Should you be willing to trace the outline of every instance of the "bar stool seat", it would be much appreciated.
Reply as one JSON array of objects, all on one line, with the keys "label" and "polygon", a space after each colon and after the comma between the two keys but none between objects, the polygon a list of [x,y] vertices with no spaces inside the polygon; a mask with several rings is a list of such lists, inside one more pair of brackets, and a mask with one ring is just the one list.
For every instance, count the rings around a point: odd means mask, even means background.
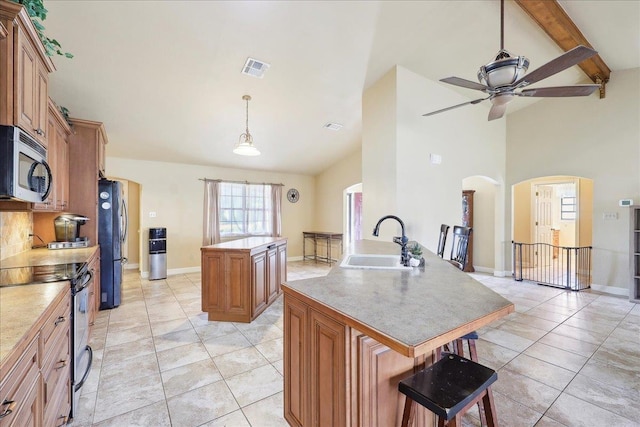
[{"label": "bar stool seat", "polygon": [[447,354],[444,358],[399,383],[399,391],[406,396],[403,418],[401,427],[408,427],[412,421],[415,412],[414,403],[418,403],[438,416],[438,425],[460,426],[462,414],[479,402],[483,402],[488,426],[497,426],[497,417],[493,397],[490,386],[497,380],[497,373],[492,369],[455,354]]}]

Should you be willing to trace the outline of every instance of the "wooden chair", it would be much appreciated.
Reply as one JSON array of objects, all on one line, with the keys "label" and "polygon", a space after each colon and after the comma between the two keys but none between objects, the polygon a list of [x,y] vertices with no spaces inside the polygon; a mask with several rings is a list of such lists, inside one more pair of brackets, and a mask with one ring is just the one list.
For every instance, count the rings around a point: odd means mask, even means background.
[{"label": "wooden chair", "polygon": [[399,383],[399,391],[406,396],[402,422],[402,427],[410,426],[415,416],[415,402],[432,411],[438,418],[438,426],[453,426],[457,427],[462,425],[461,419],[465,412],[475,405],[481,402],[486,410],[485,414],[487,425],[493,427],[498,424],[494,400],[490,386],[497,380],[497,374],[494,370],[470,360],[454,354],[449,354],[433,364]]},{"label": "wooden chair", "polygon": [[448,231],[450,227],[446,224],[442,224],[440,230],[439,240],[437,250],[437,255],[443,258],[444,256],[445,245]]},{"label": "wooden chair", "polygon": [[454,226],[453,231],[451,253],[449,262],[461,270],[463,271],[467,260],[468,250],[468,244],[472,231],[472,227]]}]

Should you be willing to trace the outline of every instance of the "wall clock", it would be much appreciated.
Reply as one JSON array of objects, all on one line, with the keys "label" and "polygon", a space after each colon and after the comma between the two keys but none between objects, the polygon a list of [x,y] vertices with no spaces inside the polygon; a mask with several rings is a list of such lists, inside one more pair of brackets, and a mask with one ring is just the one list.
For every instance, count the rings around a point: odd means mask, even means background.
[{"label": "wall clock", "polygon": [[287,199],[292,203],[296,203],[299,199],[299,193],[297,189],[293,188],[291,188],[287,193]]}]

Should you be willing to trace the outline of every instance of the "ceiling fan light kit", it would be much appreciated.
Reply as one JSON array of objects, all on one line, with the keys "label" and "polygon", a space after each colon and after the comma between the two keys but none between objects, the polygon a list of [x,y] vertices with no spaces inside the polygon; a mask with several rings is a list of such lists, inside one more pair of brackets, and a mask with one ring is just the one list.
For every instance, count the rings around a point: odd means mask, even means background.
[{"label": "ceiling fan light kit", "polygon": [[514,56],[504,49],[504,0],[501,0],[501,43],[500,50],[493,61],[480,67],[477,75],[479,83],[457,77],[449,77],[439,80],[445,83],[469,89],[477,90],[485,93],[489,96],[438,110],[422,115],[429,116],[467,105],[474,105],[489,99],[492,104],[488,117],[489,121],[503,117],[506,111],[507,106],[516,96],[533,97],[564,97],[587,96],[602,86],[598,84],[522,89],[571,67],[597,54],[595,50],[585,46],[579,45],[528,74],[529,60],[524,56]]}]

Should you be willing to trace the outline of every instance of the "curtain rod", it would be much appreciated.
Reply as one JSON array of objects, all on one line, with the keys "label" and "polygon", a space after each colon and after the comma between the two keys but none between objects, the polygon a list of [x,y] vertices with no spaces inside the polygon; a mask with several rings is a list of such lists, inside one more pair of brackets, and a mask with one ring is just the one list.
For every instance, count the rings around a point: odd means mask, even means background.
[{"label": "curtain rod", "polygon": [[268,185],[279,186],[283,186],[285,185],[281,183],[277,183],[255,182],[243,181],[231,180],[215,179],[203,178],[199,178],[198,180],[206,182],[217,182],[234,183],[239,184],[260,185]]}]

